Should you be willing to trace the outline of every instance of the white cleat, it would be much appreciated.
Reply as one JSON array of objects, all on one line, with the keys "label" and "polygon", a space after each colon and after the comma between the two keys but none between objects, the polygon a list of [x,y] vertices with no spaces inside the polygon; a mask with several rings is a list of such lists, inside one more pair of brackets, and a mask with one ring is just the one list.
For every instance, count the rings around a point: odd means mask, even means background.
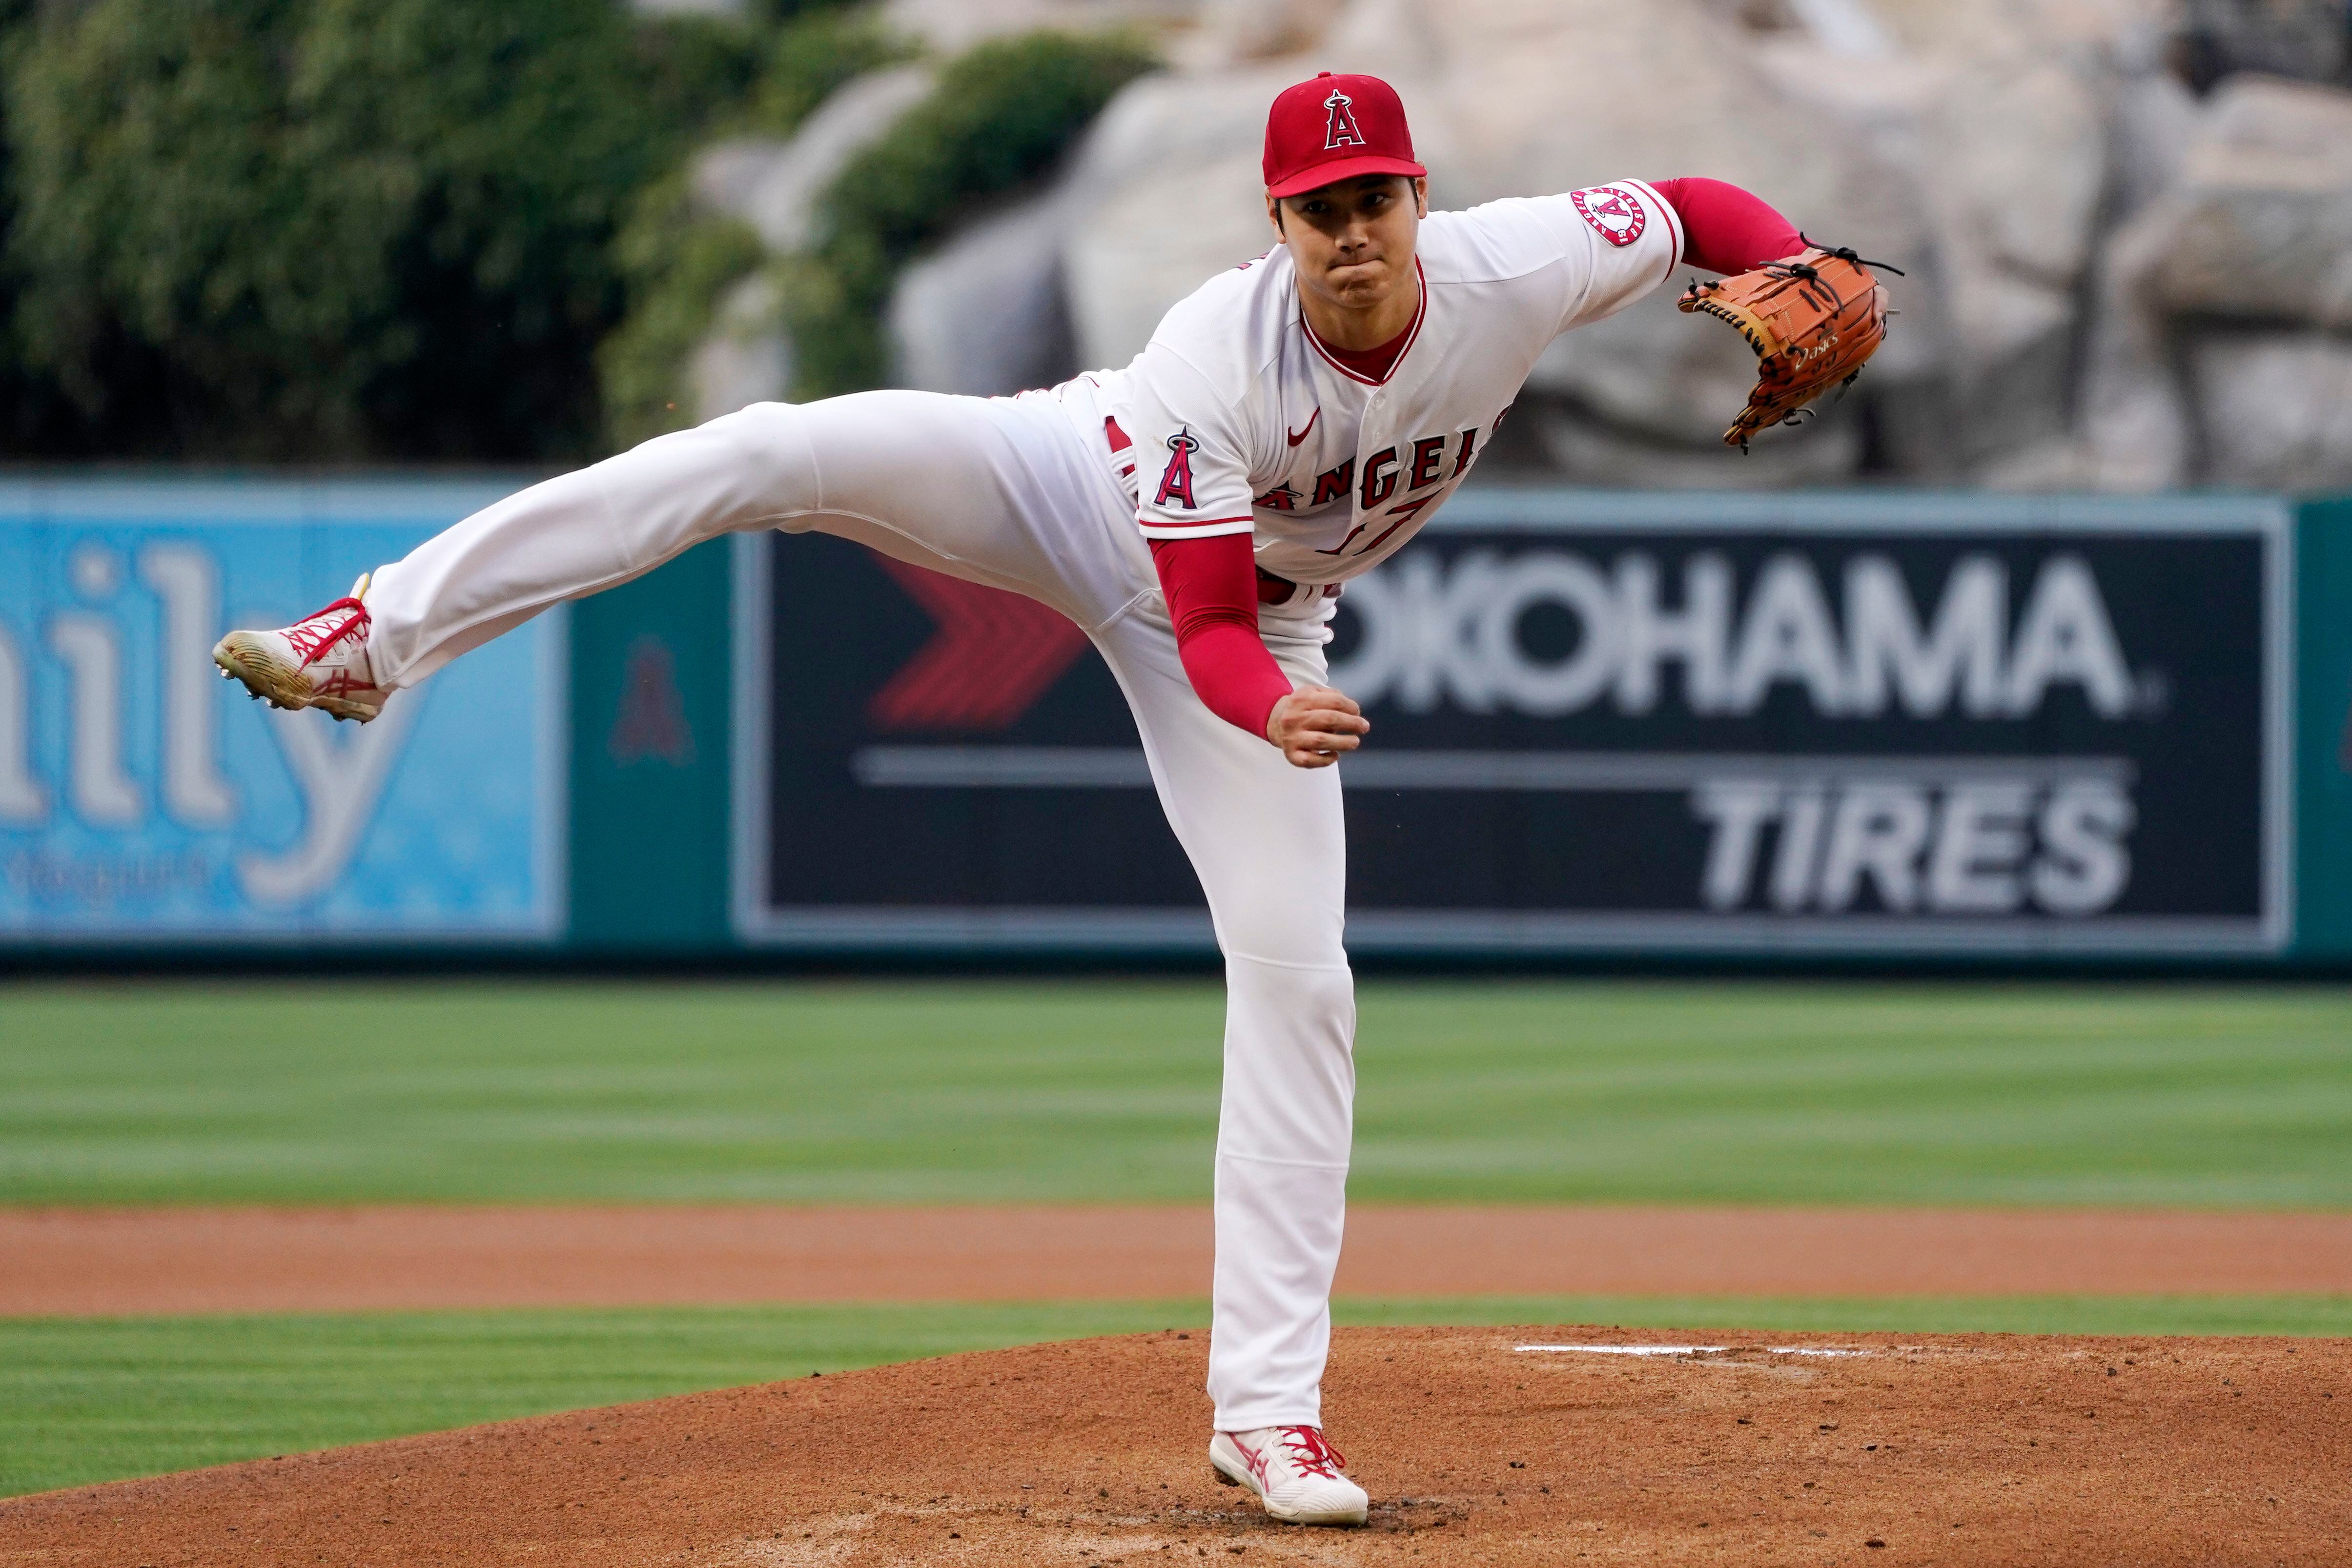
[{"label": "white cleat", "polygon": [[224,677],[239,680],[253,696],[285,710],[318,707],[338,718],[367,722],[379,715],[390,692],[375,685],[368,653],[371,619],[363,602],[371,577],[362,573],[349,595],[289,626],[276,631],[233,631],[220,640],[212,654]]},{"label": "white cleat", "polygon": [[1298,1524],[1363,1525],[1368,1518],[1367,1492],[1339,1473],[1347,1463],[1316,1427],[1294,1426],[1236,1433],[1217,1432],[1210,1442],[1210,1459],[1222,1483],[1246,1487],[1258,1496],[1275,1520]]}]

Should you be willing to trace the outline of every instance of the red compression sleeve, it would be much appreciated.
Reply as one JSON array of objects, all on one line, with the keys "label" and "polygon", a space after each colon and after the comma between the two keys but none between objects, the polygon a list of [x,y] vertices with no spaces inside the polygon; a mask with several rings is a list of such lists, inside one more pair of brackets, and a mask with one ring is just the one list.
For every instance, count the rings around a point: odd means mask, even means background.
[{"label": "red compression sleeve", "polygon": [[1683,259],[1692,266],[1726,276],[1734,276],[1802,252],[1807,246],[1793,224],[1763,201],[1734,184],[1702,177],[1686,177],[1651,183],[1683,221],[1685,239]]},{"label": "red compression sleeve", "polygon": [[1152,539],[1150,546],[1175,629],[1181,661],[1197,695],[1213,714],[1263,739],[1274,705],[1293,688],[1258,634],[1255,557],[1251,535],[1238,533],[1195,539]]}]

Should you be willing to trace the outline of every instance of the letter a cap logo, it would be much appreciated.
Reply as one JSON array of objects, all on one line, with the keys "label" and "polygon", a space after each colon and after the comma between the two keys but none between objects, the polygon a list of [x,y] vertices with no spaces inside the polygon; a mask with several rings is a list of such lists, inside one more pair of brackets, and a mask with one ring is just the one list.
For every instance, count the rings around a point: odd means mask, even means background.
[{"label": "letter a cap logo", "polygon": [[1356,124],[1351,111],[1352,100],[1335,88],[1325,102],[1328,116],[1324,151],[1336,151],[1344,147],[1365,145],[1364,139]]},{"label": "letter a cap logo", "polygon": [[1425,175],[1427,170],[1416,160],[1402,101],[1391,85],[1374,76],[1325,74],[1286,89],[1276,99],[1268,116],[1263,168],[1268,194],[1279,199],[1367,174]]}]

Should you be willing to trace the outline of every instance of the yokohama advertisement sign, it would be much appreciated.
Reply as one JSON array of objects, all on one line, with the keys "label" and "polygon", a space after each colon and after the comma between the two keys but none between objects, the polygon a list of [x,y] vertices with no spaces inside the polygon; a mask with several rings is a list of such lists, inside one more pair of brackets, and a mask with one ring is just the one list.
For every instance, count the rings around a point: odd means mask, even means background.
[{"label": "yokohama advertisement sign", "polygon": [[[1359,952],[1598,951],[2217,954],[2277,951],[2287,940],[2288,509],[2257,500],[2116,501],[1906,497],[1703,497],[1485,490],[1460,496],[1415,543],[1344,594],[1331,674],[1375,719],[1372,744],[1343,765],[1350,821],[1350,945]],[[741,572],[738,919],[748,939],[814,947],[1197,947],[1208,941],[1197,888],[1163,823],[1117,688],[1077,630],[1040,606],[883,562],[837,540],[749,540]]]}]

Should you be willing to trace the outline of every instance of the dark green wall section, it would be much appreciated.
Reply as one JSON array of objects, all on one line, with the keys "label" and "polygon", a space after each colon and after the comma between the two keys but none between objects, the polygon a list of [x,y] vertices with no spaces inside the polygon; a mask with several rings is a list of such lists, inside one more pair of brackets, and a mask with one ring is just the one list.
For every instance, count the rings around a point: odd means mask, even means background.
[{"label": "dark green wall section", "polygon": [[729,900],[730,830],[730,539],[703,545],[634,583],[577,602],[572,610],[571,938],[574,947],[642,953],[721,950],[733,945]]},{"label": "dark green wall section", "polygon": [[2299,652],[2297,730],[2298,891],[2297,956],[2307,958],[2352,959],[2352,497],[2305,507],[2298,531],[2297,605]]}]

